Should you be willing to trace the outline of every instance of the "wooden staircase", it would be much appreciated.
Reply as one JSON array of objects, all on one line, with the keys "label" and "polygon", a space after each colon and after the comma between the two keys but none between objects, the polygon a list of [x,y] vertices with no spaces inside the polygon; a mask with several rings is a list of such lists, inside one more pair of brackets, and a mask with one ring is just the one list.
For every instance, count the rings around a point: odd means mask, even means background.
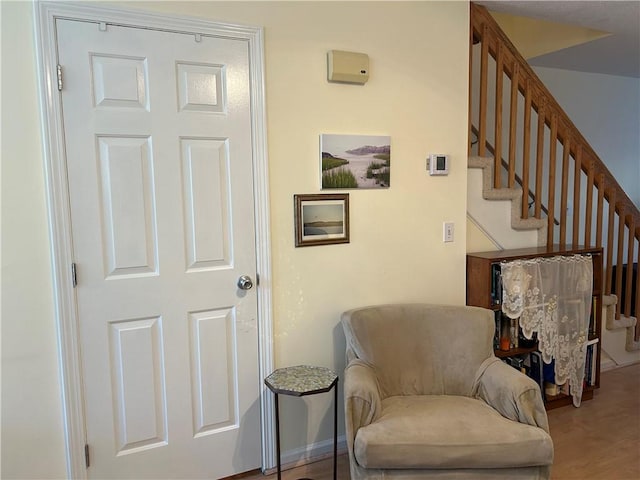
[{"label": "wooden staircase", "polygon": [[[640,329],[636,322],[640,310],[640,281],[637,268],[630,268],[640,258],[640,210],[630,199],[560,106],[484,7],[471,3],[469,121],[469,168],[483,168],[483,196],[488,199],[512,199],[512,228],[540,228],[540,245],[560,244],[575,247],[579,245],[602,247],[604,262],[604,286],[603,307],[607,329],[626,329],[626,351],[640,350]],[[568,214],[569,201],[574,210]]]}]

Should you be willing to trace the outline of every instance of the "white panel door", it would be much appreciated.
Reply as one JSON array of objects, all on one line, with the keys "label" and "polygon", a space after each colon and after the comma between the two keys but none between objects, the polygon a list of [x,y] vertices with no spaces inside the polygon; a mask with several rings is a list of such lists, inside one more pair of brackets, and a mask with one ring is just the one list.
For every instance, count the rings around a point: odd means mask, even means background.
[{"label": "white panel door", "polygon": [[257,468],[260,464],[260,436],[258,350],[256,289],[242,290],[236,285],[240,275],[256,275],[252,172],[252,146],[248,45],[245,41],[57,19],[59,61],[64,74],[62,99],[74,257],[77,267],[77,296],[87,435],[91,461],[89,478],[218,478]]}]

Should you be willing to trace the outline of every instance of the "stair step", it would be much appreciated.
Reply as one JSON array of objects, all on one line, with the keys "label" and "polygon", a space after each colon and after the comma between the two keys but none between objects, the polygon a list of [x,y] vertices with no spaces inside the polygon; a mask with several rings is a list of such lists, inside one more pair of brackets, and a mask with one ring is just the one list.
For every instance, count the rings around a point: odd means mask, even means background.
[{"label": "stair step", "polygon": [[638,320],[634,317],[629,317],[621,315],[619,319],[615,319],[615,307],[617,303],[617,296],[613,294],[609,295],[603,295],[602,299],[603,307],[606,308],[605,312],[606,322],[605,322],[607,330],[618,330],[627,328],[632,331]]},{"label": "stair step", "polygon": [[[626,342],[625,347],[626,351],[631,352],[636,351],[640,351],[640,341],[635,340],[634,328],[628,328],[626,334]],[[636,318],[632,317],[628,317],[633,319],[635,324]]]},{"label": "stair step", "polygon": [[483,191],[483,198],[490,200],[514,200],[522,196],[522,189],[512,188],[501,188],[497,189],[493,188],[492,189]]},{"label": "stair step", "polygon": [[546,233],[547,221],[543,219],[531,218],[524,219],[520,218],[512,219],[512,228],[516,230],[535,230],[533,229],[543,230],[543,228]]},{"label": "stair step", "polygon": [[492,167],[494,163],[493,157],[475,156],[468,156],[468,168],[483,168],[491,166]]},{"label": "stair step", "polygon": [[522,188],[495,188],[493,184],[494,160],[492,157],[473,156],[468,156],[468,168],[482,169],[482,198],[491,201],[510,201],[509,218],[511,229],[518,231],[537,231],[537,245],[546,245],[546,237],[547,219],[529,218],[524,219],[521,217],[522,207]]},{"label": "stair step", "polygon": [[618,326],[619,324],[618,328],[627,328],[631,329],[636,326],[637,321],[636,317],[629,317],[622,315],[621,314],[619,319],[614,319],[614,321]]},{"label": "stair step", "polygon": [[617,296],[612,294],[602,296],[602,302],[604,310],[605,320],[605,325],[607,330],[614,331],[626,329],[625,342],[625,350],[628,352],[633,352],[640,351],[640,341],[635,341],[635,327],[637,323],[637,318],[635,317],[620,315],[619,319],[615,319],[615,308],[617,304]]}]

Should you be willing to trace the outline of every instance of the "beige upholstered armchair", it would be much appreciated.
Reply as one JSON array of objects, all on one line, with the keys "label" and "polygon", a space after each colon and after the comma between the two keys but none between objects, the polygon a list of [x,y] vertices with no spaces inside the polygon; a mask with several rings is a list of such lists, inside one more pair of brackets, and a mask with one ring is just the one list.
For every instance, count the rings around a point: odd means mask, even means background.
[{"label": "beige upholstered armchair", "polygon": [[352,480],[392,478],[408,479],[422,477],[442,479],[548,479],[553,458],[553,447],[546,414],[538,385],[528,377],[496,358],[493,353],[494,312],[477,307],[408,304],[365,307],[345,312],[341,317],[347,344],[347,364],[344,383],[346,432]]}]

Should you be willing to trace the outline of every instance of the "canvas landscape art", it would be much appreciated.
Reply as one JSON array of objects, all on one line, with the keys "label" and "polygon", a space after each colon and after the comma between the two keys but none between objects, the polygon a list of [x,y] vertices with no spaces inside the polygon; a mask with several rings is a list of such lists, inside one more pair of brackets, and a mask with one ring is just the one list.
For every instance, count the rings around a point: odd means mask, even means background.
[{"label": "canvas landscape art", "polygon": [[358,188],[365,189],[388,188],[390,184],[390,136],[323,134],[320,138],[321,166],[321,175],[322,189],[353,189]]}]

